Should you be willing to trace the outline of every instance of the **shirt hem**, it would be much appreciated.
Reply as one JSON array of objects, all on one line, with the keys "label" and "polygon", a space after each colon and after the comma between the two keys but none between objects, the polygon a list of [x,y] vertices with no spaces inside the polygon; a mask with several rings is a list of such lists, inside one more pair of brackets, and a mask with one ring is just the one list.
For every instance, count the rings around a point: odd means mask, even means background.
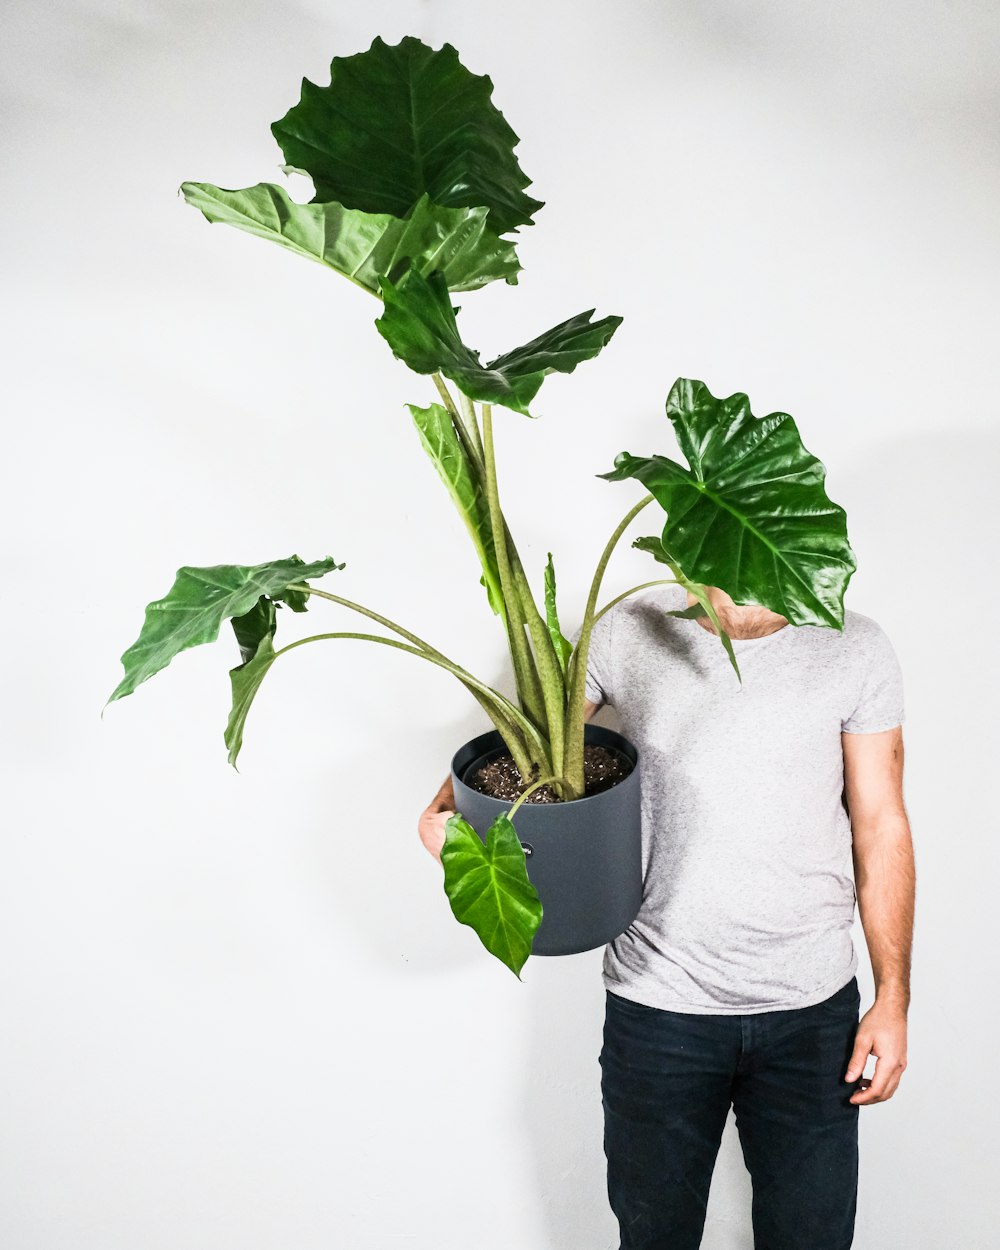
[{"label": "shirt hem", "polygon": [[643,1006],[684,1014],[709,1015],[735,1015],[758,1014],[775,1011],[797,1010],[818,1004],[844,988],[856,973],[858,968],[858,960],[856,950],[846,975],[842,973],[826,984],[793,1001],[761,1004],[726,1005],[681,1003],[676,1000],[664,1002],[650,1002],[632,995],[619,993],[619,988],[612,990],[608,977],[603,977],[604,987],[607,992]]}]

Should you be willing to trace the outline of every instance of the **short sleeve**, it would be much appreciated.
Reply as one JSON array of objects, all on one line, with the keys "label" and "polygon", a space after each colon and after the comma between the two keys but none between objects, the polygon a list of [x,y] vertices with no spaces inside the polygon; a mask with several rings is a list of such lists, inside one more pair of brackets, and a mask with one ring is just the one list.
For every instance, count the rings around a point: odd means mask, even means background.
[{"label": "short sleeve", "polygon": [[[588,651],[585,684],[585,693],[588,700],[599,705],[605,704],[614,705],[611,661],[612,651],[611,646],[614,612],[613,607],[598,618],[592,627]],[[582,623],[570,640],[574,646],[579,639],[582,628]]]},{"label": "short sleeve", "polygon": [[890,640],[882,628],[869,618],[869,627],[867,643],[868,658],[864,665],[865,674],[855,708],[842,723],[842,731],[852,733],[875,733],[902,725],[904,717],[903,682],[900,663]]}]

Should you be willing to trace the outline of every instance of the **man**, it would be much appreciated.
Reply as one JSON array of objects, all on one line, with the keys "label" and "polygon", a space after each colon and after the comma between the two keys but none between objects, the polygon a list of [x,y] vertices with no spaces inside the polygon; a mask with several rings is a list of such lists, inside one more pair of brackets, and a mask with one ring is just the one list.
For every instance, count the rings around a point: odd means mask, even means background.
[{"label": "man", "polygon": [[[683,619],[666,614],[695,603],[694,596],[674,584],[622,599],[595,623],[588,660],[586,715],[610,703],[640,754],[644,885],[642,908],[632,925],[604,949],[606,1008],[601,1065],[609,1200],[620,1224],[621,1250],[696,1250],[701,1241],[712,1172],[729,1107],[733,1107],[753,1190],[752,1216],[756,1250],[848,1250],[852,1243],[857,1199],[859,1108],[891,1099],[905,1067],[915,874],[909,825],[903,799],[902,680],[898,661],[884,630],[870,617],[846,610],[844,629],[789,625],[785,617],[758,606],[737,606],[725,591],[709,587],[709,598],[733,644],[742,677],[741,685],[708,618]],[[851,926],[857,900],[874,974],[876,1001],[861,1019]],[[449,779],[419,821],[421,841],[438,859],[454,798]],[[870,1056],[877,1058],[871,1080],[861,1076]]]}]

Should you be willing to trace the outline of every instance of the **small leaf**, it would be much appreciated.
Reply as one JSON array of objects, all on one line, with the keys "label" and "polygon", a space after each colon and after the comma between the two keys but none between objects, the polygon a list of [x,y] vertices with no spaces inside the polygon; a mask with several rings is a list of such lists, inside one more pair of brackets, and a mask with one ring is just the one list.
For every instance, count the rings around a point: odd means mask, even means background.
[{"label": "small leaf", "polygon": [[701,602],[697,602],[684,609],[672,610],[665,611],[665,615],[686,619],[697,619],[709,615]]},{"label": "small leaf", "polygon": [[261,635],[255,648],[242,664],[230,670],[232,694],[232,706],[224,736],[228,751],[228,760],[234,768],[243,742],[243,734],[248,713],[259,688],[276,657],[273,645],[274,633],[274,607],[271,603],[271,628]]},{"label": "small leaf", "polygon": [[742,685],[742,678],[730,637],[723,627],[708,595],[706,586],[688,579],[677,562],[665,549],[660,539],[654,536],[636,538],[631,545],[638,549],[648,551],[657,561],[669,565],[679,583],[697,598],[696,604],[682,610],[671,611],[664,614],[691,619],[695,619],[701,616],[708,616],[726,651],[732,666]]},{"label": "small leaf", "polygon": [[562,634],[557,613],[556,600],[556,581],[551,552],[548,552],[544,575],[544,593],[547,627],[562,671],[565,676],[569,659],[574,646]]},{"label": "small leaf", "polygon": [[440,403],[424,408],[407,404],[423,446],[452,497],[471,537],[483,569],[482,585],[486,588],[488,600],[494,613],[499,615],[504,608],[501,584],[487,501],[477,475],[469,465],[467,456],[447,410]]},{"label": "small leaf", "polygon": [[336,201],[348,207],[402,217],[425,192],[437,204],[452,207],[487,206],[491,229],[498,235],[528,223],[543,204],[523,193],[529,182],[513,153],[519,139],[491,100],[493,85],[489,77],[474,75],[460,63],[456,49],[446,42],[438,51],[409,35],[393,46],[376,37],[367,51],[331,60],[329,85],[320,86],[304,78],[300,101],[270,127],[288,163],[313,178],[316,202]]},{"label": "small leaf", "polygon": [[501,405],[530,417],[527,405],[537,393],[545,377],[552,372],[571,373],[581,361],[597,356],[623,319],[613,316],[592,323],[592,310],[578,315],[483,366],[478,353],[462,343],[444,277],[434,272],[425,277],[415,270],[405,273],[397,284],[385,277],[379,282],[386,310],[374,323],[397,357],[419,374],[440,372],[452,379],[469,399]]},{"label": "small leaf", "polygon": [[486,226],[487,208],[445,208],[422,196],[403,218],[349,209],[336,202],[300,204],[292,201],[281,186],[263,183],[245,189],[225,190],[208,183],[184,182],[180,188],[187,202],[202,212],[207,221],[229,225],[276,243],[288,250],[329,267],[378,296],[381,275],[400,275],[411,265],[422,273],[441,270],[449,290],[473,290],[501,277],[514,285],[520,267],[513,243],[501,239]]},{"label": "small leaf", "polygon": [[[276,604],[272,599],[262,595],[248,613],[232,618],[231,622],[240,650],[243,662],[247,662],[254,657],[257,652],[260,642],[265,635],[274,635],[276,627]],[[304,592],[295,592],[303,598],[307,598]]]},{"label": "small leaf", "polygon": [[529,955],[534,935],[542,920],[542,904],[526,870],[524,853],[513,825],[506,814],[500,813],[488,828],[485,847],[476,830],[457,812],[446,821],[446,839],[441,852],[441,861],[445,872],[444,887],[456,920],[473,928],[486,948],[520,978],[520,971]]},{"label": "small leaf", "polygon": [[[139,639],[121,656],[126,674],[109,698],[110,702],[132,693],[137,686],[165,667],[182,650],[217,639],[222,621],[229,618],[251,616],[262,594],[277,599],[285,597],[289,585],[345,567],[329,557],[309,565],[294,555],[289,558],[253,566],[222,565],[206,567],[185,566],[179,570],[172,588],[165,597],[148,605]],[[244,631],[257,627],[245,622]]]}]

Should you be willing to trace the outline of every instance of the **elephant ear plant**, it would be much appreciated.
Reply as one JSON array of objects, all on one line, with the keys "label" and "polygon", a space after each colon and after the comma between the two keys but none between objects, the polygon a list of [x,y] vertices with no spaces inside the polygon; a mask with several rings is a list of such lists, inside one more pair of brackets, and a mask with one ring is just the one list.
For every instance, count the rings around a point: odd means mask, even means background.
[{"label": "elephant ear plant", "polygon": [[[436,50],[409,36],[390,46],[377,37],[367,51],[333,59],[328,86],[303,80],[301,98],[271,129],[286,160],[283,171],[309,175],[315,192],[307,204],[292,200],[282,186],[268,182],[232,191],[202,182],[183,182],[182,196],[208,219],[252,233],[344,276],[379,303],[376,328],[398,359],[434,385],[435,402],[407,405],[417,436],[458,509],[478,559],[487,603],[506,633],[517,696],[511,700],[416,634],[367,607],[310,583],[346,566],[330,557],[307,562],[294,555],[249,566],[182,567],[166,596],[148,605],[139,638],[123,655],[124,674],[108,702],[129,694],[186,648],[216,640],[223,622],[230,621],[241,660],[230,672],[232,703],[224,738],[235,767],[254,696],[279,656],[324,639],[360,639],[411,653],[458,678],[493,723],[522,777],[520,796],[481,838],[459,812],[449,820],[442,857],[447,895],[456,918],[473,927],[486,947],[519,976],[543,913],[511,817],[528,795],[558,802],[585,798],[585,677],[592,626],[612,604],[596,607],[604,572],[614,548],[636,515],[654,501],[663,509],[661,533],[633,542],[668,573],[613,599],[662,582],[681,584],[697,599],[681,616],[708,615],[739,679],[734,651],[708,599],[706,585],[721,586],[739,603],[763,605],[797,624],[843,628],[843,596],[854,567],[844,512],[824,494],[825,467],[802,446],[793,418],[781,412],[756,419],[742,393],[718,400],[699,381],[677,379],[669,393],[666,412],[686,461],[619,453],[605,480],[636,479],[647,491],[626,513],[598,557],[575,647],[561,632],[551,552],[542,573],[543,598],[539,607],[500,502],[494,450],[494,410],[529,418],[546,375],[571,372],[604,349],[622,319],[583,311],[486,360],[463,340],[453,296],[500,280],[515,285],[520,268],[514,237],[543,205],[524,191],[529,182],[513,153],[519,139],[492,102],[492,80],[467,71],[450,44]],[[303,613],[314,597],[351,609],[396,636],[346,630],[319,633],[274,647],[280,609]]]}]

